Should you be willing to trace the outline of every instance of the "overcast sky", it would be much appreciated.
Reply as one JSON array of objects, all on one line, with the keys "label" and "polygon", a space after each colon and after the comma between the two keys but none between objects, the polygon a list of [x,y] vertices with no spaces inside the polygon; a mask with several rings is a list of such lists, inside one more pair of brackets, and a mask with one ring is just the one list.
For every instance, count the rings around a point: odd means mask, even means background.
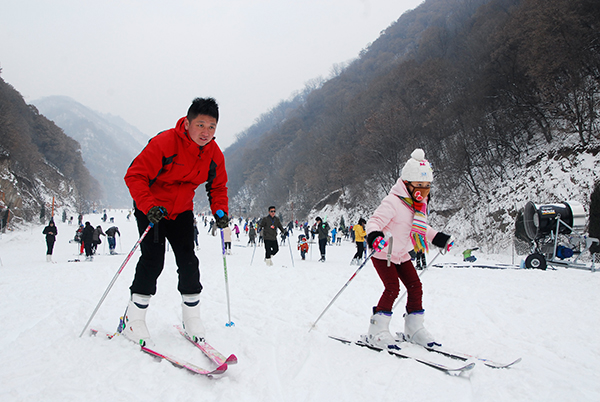
[{"label": "overcast sky", "polygon": [[416,8],[423,0],[145,0],[0,0],[0,63],[2,78],[20,92],[28,103],[44,96],[65,95],[96,111],[120,116],[149,136],[171,127],[185,114],[193,98],[211,96],[220,104],[220,117],[216,140],[223,149],[234,142],[236,135],[253,124],[256,118],[303,87],[307,81],[320,76],[327,78],[335,64],[344,63],[354,58],[407,10]]}]

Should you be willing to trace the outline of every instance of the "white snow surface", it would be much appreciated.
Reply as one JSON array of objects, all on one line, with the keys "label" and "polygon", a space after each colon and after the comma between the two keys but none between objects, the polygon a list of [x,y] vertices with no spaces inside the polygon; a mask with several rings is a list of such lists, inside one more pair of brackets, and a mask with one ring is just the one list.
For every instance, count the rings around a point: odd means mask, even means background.
[{"label": "white snow surface", "polygon": [[[318,263],[318,247],[313,247],[305,261],[301,261],[295,242],[290,245],[282,245],[271,268],[263,263],[264,249],[258,246],[251,265],[254,248],[246,247],[247,236],[234,237],[232,255],[226,256],[233,327],[225,326],[228,321],[223,259],[219,237],[211,236],[199,225],[203,317],[209,342],[225,355],[234,353],[240,361],[223,375],[212,378],[192,374],[140,352],[138,347],[119,336],[111,340],[80,334],[101,297],[138,238],[136,223],[126,219],[127,211],[110,211],[123,236],[117,243],[118,255],[110,256],[104,239],[93,262],[67,262],[78,257],[76,243],[70,243],[76,228],[58,221],[59,232],[53,258],[56,264],[46,263],[43,225],[34,225],[4,234],[0,239],[0,401],[8,401],[344,401],[600,401],[600,329],[600,272],[561,268],[547,271],[515,269],[430,268],[422,273],[427,328],[448,348],[500,361],[523,360],[509,369],[491,369],[478,362],[472,371],[454,377],[416,362],[333,341],[328,334],[354,338],[367,331],[372,306],[376,304],[384,287],[369,261],[311,331],[311,325],[358,268],[349,264],[356,247],[349,241],[327,248],[327,263]],[[157,347],[205,368],[211,363],[172,327],[181,320],[181,300],[177,290],[176,266],[172,252],[167,252],[165,267],[147,314],[147,323]],[[126,306],[139,251],[135,251],[93,320],[91,327],[114,331]],[[475,254],[482,261],[512,263],[513,256]],[[459,244],[454,251],[437,258],[436,262],[461,262]],[[391,331],[404,330],[400,307],[391,321]],[[112,225],[100,221],[100,215],[88,215],[83,219],[106,229]],[[438,253],[432,249],[429,260]]]}]

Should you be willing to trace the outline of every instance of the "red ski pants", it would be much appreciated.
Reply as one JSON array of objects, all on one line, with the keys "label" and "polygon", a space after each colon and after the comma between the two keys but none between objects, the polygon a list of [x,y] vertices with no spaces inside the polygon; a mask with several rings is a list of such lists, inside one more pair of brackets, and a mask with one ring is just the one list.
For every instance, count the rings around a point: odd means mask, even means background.
[{"label": "red ski pants", "polygon": [[387,265],[387,260],[383,260],[372,257],[371,259],[378,274],[384,285],[384,291],[376,307],[376,311],[392,311],[393,304],[399,294],[400,287],[398,278],[402,281],[407,290],[407,296],[406,311],[409,313],[423,310],[422,303],[422,284],[415,268],[410,260],[399,264],[390,263],[389,268]]}]

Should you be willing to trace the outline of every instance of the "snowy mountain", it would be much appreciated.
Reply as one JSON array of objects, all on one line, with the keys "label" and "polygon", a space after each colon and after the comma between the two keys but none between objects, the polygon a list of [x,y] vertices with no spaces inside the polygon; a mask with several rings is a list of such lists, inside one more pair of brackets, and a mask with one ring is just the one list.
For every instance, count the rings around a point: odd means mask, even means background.
[{"label": "snowy mountain", "polygon": [[104,191],[103,202],[105,206],[120,207],[129,207],[131,203],[131,198],[123,180],[127,168],[133,159],[146,144],[148,137],[119,117],[98,113],[67,97],[61,96],[53,96],[36,100],[32,102],[41,113],[61,127],[66,134],[78,141],[81,145],[83,159],[90,172],[100,183]]}]

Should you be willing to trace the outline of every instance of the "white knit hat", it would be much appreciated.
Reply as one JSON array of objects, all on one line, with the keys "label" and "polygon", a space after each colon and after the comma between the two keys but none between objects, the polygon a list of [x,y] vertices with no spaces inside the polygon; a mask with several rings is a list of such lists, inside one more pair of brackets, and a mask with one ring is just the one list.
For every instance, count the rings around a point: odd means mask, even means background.
[{"label": "white knit hat", "polygon": [[401,177],[402,181],[415,182],[433,182],[433,172],[430,164],[424,157],[424,151],[418,148],[413,151],[411,155],[411,159],[408,160],[402,170]]}]

